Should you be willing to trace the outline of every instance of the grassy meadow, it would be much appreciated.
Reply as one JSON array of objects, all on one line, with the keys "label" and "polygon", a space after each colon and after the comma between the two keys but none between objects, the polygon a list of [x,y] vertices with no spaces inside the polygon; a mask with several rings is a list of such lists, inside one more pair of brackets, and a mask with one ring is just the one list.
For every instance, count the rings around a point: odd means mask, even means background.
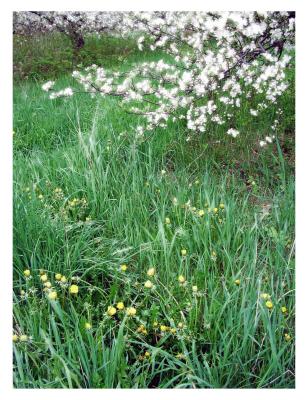
[{"label": "grassy meadow", "polygon": [[[294,67],[288,71],[289,88],[274,106],[256,119],[247,115],[251,100],[244,99],[235,121],[241,133],[237,139],[227,136],[222,126],[188,141],[184,123],[177,122],[141,141],[132,132],[143,121],[123,111],[116,99],[91,97],[83,94],[51,101],[41,87],[46,80],[57,79],[57,87],[73,86],[71,56],[67,40],[60,35],[30,38],[14,37],[14,245],[13,260],[14,272],[13,319],[14,385],[18,388],[289,388],[295,387],[295,314],[294,201],[295,193],[294,164]],[[161,53],[138,53],[133,42],[120,39],[89,37],[79,59],[82,66],[95,63],[124,70],[138,60],[161,59]],[[277,115],[279,119],[277,139],[266,148],[259,148],[258,139],[267,135]]]}]

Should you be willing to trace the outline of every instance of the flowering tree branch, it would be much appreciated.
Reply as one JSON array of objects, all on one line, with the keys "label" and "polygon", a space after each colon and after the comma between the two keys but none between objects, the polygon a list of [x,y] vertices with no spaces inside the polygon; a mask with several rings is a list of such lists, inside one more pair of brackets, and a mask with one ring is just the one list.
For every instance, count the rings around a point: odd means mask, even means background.
[{"label": "flowering tree branch", "polygon": [[[249,109],[250,116],[256,117],[269,106],[276,102],[278,98],[288,87],[285,70],[289,63],[294,46],[295,19],[289,12],[270,12],[266,13],[248,12],[224,12],[220,13],[180,12],[142,12],[124,14],[120,33],[127,35],[133,31],[137,33],[137,43],[140,50],[147,48],[153,51],[160,49],[166,53],[171,61],[167,62],[162,59],[156,62],[146,62],[137,64],[127,73],[112,72],[96,65],[86,68],[84,72],[74,71],[73,76],[86,92],[92,96],[96,95],[121,97],[129,112],[144,116],[146,124],[137,128],[138,135],[143,135],[144,131],[167,126],[168,121],[185,120],[189,131],[197,133],[206,133],[212,124],[225,125],[226,133],[234,137],[239,136],[240,128],[234,125],[234,116],[241,106],[243,98],[254,99],[254,108]],[[51,93],[50,98],[74,94],[71,88],[64,95],[63,91]]]}]

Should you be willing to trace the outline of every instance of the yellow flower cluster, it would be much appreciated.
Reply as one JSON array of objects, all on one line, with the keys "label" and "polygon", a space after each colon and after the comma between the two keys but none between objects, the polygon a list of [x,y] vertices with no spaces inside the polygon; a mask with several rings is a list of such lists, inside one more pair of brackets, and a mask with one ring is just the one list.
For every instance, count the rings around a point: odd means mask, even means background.
[{"label": "yellow flower cluster", "polygon": [[160,325],[160,330],[162,333],[169,332],[173,334],[177,333],[176,332],[176,328],[172,328],[168,326],[164,325]]},{"label": "yellow flower cluster", "polygon": [[13,334],[13,337],[12,338],[14,343],[19,342],[17,341],[22,342],[24,343],[29,341],[29,337],[27,335],[23,334],[19,336],[17,334]]},{"label": "yellow flower cluster", "polygon": [[137,328],[136,332],[137,330],[137,333],[140,333],[144,335],[147,335],[148,331],[147,330],[143,324],[142,324]]}]

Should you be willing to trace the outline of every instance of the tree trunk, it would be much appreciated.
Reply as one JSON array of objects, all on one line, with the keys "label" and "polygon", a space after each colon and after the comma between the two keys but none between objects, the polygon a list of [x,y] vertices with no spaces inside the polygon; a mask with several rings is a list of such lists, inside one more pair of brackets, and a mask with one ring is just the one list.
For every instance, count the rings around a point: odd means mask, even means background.
[{"label": "tree trunk", "polygon": [[82,35],[81,34],[73,33],[70,37],[72,45],[73,50],[73,54],[72,65],[74,66],[78,63],[79,59],[79,55],[80,51],[84,46],[85,45],[85,41]]}]

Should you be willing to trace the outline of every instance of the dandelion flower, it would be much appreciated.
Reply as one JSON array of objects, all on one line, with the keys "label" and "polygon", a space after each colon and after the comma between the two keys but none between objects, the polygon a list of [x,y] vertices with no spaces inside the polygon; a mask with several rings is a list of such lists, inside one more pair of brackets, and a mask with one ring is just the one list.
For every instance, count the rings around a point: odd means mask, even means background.
[{"label": "dandelion flower", "polygon": [[47,288],[51,288],[52,285],[50,281],[48,281],[44,283],[44,286]]},{"label": "dandelion flower", "polygon": [[214,213],[217,213],[218,212],[218,208],[216,207],[213,209]]},{"label": "dandelion flower", "polygon": [[62,276],[60,280],[62,283],[66,283],[67,282],[67,278],[64,276]]},{"label": "dandelion flower", "polygon": [[84,324],[86,330],[90,330],[92,327],[92,325],[88,322],[86,322],[85,325]]},{"label": "dandelion flower", "polygon": [[63,276],[59,273],[56,273],[55,275],[55,279],[58,281],[60,281],[62,277]]},{"label": "dandelion flower", "polygon": [[290,341],[291,339],[291,338],[290,334],[286,333],[284,335],[286,341]]},{"label": "dandelion flower", "polygon": [[151,281],[149,280],[148,280],[144,283],[144,287],[150,289],[154,286],[153,285]]},{"label": "dandelion flower", "polygon": [[233,282],[237,285],[240,285],[240,279],[237,279]]},{"label": "dandelion flower", "polygon": [[146,351],[144,355],[147,359],[148,358],[151,356],[151,353],[147,351]]},{"label": "dandelion flower", "polygon": [[78,294],[79,288],[77,285],[71,285],[69,289],[69,292],[72,294]]},{"label": "dandelion flower", "polygon": [[184,284],[186,280],[184,276],[183,275],[179,275],[178,279],[179,283],[183,284],[183,282]]},{"label": "dandelion flower", "polygon": [[273,307],[273,303],[272,302],[268,300],[268,302],[267,300],[265,304],[268,309],[272,309]]},{"label": "dandelion flower", "polygon": [[47,282],[48,280],[48,278],[46,274],[42,274],[40,278],[42,282]]},{"label": "dandelion flower", "polygon": [[178,323],[178,328],[181,329],[184,327],[184,324],[181,322]]},{"label": "dandelion flower", "polygon": [[14,334],[12,338],[14,340],[12,341],[16,343],[17,342],[19,338],[18,335]]},{"label": "dandelion flower", "polygon": [[128,307],[130,308],[127,308],[126,312],[128,316],[135,316],[137,311],[136,308],[132,307]]},{"label": "dandelion flower", "polygon": [[171,328],[170,331],[170,333],[175,334],[176,333],[176,329],[175,328]]},{"label": "dandelion flower", "polygon": [[156,268],[153,267],[149,268],[147,272],[147,276],[152,277],[155,275],[155,269]]},{"label": "dandelion flower", "polygon": [[127,269],[127,265],[125,264],[121,264],[120,267],[121,271],[125,272]]},{"label": "dandelion flower", "polygon": [[25,271],[23,272],[25,277],[30,277],[31,273],[29,269],[25,269],[27,270],[23,270]]},{"label": "dandelion flower", "polygon": [[186,256],[187,254],[187,250],[185,249],[181,249],[181,254],[182,256]]},{"label": "dandelion flower", "polygon": [[52,291],[48,294],[48,298],[51,300],[56,300],[57,298],[57,293],[56,291]]},{"label": "dandelion flower", "polygon": [[165,222],[168,226],[171,222],[170,218],[166,217],[165,220]]},{"label": "dandelion flower", "polygon": [[125,307],[123,302],[118,302],[116,307],[117,307],[118,310],[123,310]]},{"label": "dandelion flower", "polygon": [[147,335],[148,331],[147,333],[147,330],[144,325],[140,325],[137,329],[138,334],[139,333],[142,333],[143,335]]},{"label": "dandelion flower", "polygon": [[117,311],[115,307],[111,306],[108,306],[107,313],[110,317],[111,316],[115,315]]},{"label": "dandelion flower", "polygon": [[198,215],[201,217],[203,217],[205,215],[205,211],[202,209],[198,211]]},{"label": "dandelion flower", "polygon": [[160,325],[160,328],[161,332],[166,332],[168,329],[168,327],[164,325]]},{"label": "dandelion flower", "polygon": [[192,285],[192,290],[193,292],[197,292],[198,290],[198,288],[195,284],[193,287]]},{"label": "dandelion flower", "polygon": [[225,207],[223,203],[222,203],[218,206],[222,209],[226,208]]},{"label": "dandelion flower", "polygon": [[28,340],[28,336],[26,335],[21,335],[19,338],[20,342],[27,342]]},{"label": "dandelion flower", "polygon": [[267,293],[262,293],[260,296],[261,298],[265,300],[269,300],[270,299],[270,295]]},{"label": "dandelion flower", "polygon": [[285,306],[282,306],[281,309],[282,313],[285,313],[283,314],[287,313],[288,310],[287,309]]}]

